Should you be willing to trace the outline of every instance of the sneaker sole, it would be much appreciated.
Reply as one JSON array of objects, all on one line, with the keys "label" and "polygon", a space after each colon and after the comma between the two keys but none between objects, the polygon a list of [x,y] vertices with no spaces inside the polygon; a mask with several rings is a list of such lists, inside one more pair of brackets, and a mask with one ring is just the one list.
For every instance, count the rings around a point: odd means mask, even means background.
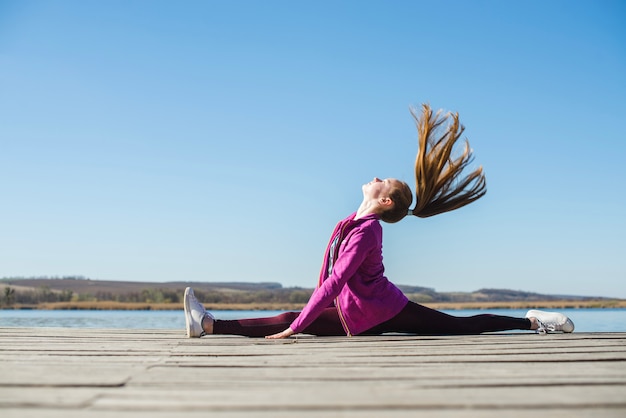
[{"label": "sneaker sole", "polygon": [[192,334],[191,329],[192,318],[191,317],[191,313],[188,302],[189,294],[191,293],[191,289],[186,287],[184,295],[184,308],[186,324],[186,333],[188,338],[192,338],[191,335]]}]

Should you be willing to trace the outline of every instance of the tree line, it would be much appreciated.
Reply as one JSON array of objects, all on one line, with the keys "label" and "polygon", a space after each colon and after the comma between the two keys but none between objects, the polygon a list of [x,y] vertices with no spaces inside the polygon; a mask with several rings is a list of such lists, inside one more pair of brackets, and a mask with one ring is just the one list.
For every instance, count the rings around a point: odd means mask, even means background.
[{"label": "tree line", "polygon": [[[16,289],[6,285],[3,292],[3,296],[0,305],[5,308],[10,308],[16,305],[36,305],[42,303],[96,301],[111,301],[127,303],[182,303],[183,297],[183,289],[144,288],[140,291],[120,293],[103,291],[84,293],[77,293],[71,290],[54,290],[45,285],[35,289]],[[308,300],[312,291],[307,289],[295,288],[288,289],[287,288],[243,291],[195,290],[196,297],[205,303],[228,304],[267,303],[298,303],[305,304]]]}]

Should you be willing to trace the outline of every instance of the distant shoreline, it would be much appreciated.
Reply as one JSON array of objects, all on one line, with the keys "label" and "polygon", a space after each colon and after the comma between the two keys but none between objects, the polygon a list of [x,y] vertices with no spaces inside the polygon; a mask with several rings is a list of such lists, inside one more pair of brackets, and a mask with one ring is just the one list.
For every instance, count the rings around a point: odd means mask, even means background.
[{"label": "distant shoreline", "polygon": [[[185,287],[193,287],[198,298],[211,310],[297,311],[302,309],[315,289],[293,287],[285,288],[278,282],[138,282],[93,280],[79,277],[51,278],[40,277],[36,278],[0,278],[0,309],[75,310],[181,310]],[[399,289],[411,300],[432,308],[448,310],[475,309],[539,309],[554,310],[568,308],[626,308],[626,299],[569,295],[547,295],[520,290],[483,288],[472,292],[438,292],[431,288],[398,284]]]},{"label": "distant shoreline", "polygon": [[[599,309],[626,308],[626,300],[569,300],[482,302],[450,302],[422,303],[422,305],[439,310],[460,310],[475,309],[479,310],[496,309],[532,309],[536,308],[551,309]],[[78,301],[74,302],[61,302],[43,303],[31,305],[23,304],[16,304],[10,307],[4,307],[1,309],[30,310],[150,310],[159,311],[184,309],[182,303],[140,303],[105,301]],[[208,303],[204,305],[209,310],[242,310],[275,311],[297,311],[303,308],[304,304],[276,303]]]}]

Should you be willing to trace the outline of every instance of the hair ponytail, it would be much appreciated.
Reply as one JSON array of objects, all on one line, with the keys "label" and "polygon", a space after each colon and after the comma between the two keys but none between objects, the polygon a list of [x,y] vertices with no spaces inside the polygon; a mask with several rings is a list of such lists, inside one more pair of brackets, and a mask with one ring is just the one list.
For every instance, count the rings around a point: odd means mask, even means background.
[{"label": "hair ponytail", "polygon": [[[486,191],[486,181],[481,166],[466,175],[461,176],[462,172],[473,160],[472,151],[469,146],[469,142],[465,139],[465,148],[461,155],[455,159],[452,155],[453,147],[464,131],[464,126],[459,123],[458,113],[449,113],[442,117],[440,109],[435,115],[428,104],[422,104],[422,114],[418,115],[418,109],[410,108],[412,116],[415,120],[418,132],[418,152],[415,164],[416,188],[416,206],[407,213],[423,218],[432,216],[457,209],[471,203],[485,195]],[[445,128],[441,126],[450,120]]]}]

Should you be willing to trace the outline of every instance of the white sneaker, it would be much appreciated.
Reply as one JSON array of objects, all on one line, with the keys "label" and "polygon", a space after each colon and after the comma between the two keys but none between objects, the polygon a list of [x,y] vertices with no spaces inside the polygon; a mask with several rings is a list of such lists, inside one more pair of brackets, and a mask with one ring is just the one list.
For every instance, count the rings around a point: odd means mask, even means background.
[{"label": "white sneaker", "polygon": [[207,312],[201,303],[196,298],[192,288],[187,287],[184,296],[184,307],[186,323],[187,338],[202,337],[205,333],[202,324],[203,319],[207,317],[214,321],[213,316]]},{"label": "white sneaker", "polygon": [[574,331],[574,323],[566,316],[560,313],[552,312],[548,312],[537,310],[529,310],[526,315],[526,318],[535,317],[539,323],[539,327],[536,331],[541,334],[545,334],[551,332],[561,331],[565,333],[570,333]]}]

